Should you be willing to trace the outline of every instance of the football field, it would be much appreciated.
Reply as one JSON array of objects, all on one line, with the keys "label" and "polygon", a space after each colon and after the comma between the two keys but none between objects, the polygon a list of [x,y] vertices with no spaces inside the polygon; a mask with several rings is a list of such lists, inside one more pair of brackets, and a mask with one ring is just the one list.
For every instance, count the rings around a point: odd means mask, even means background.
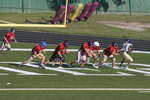
[{"label": "football field", "polygon": [[[142,53],[133,53],[132,56],[134,58],[134,62],[128,69],[114,68],[109,67],[109,63],[104,67],[97,69],[93,68],[91,65],[87,65],[83,68],[80,68],[78,64],[71,67],[65,66],[63,68],[59,68],[55,66],[45,65],[45,69],[40,69],[38,63],[36,60],[31,63],[21,67],[16,66],[28,58],[30,51],[34,44],[24,43],[18,43],[13,45],[12,51],[5,54],[0,54],[0,100],[28,100],[26,99],[33,100],[92,100],[90,99],[97,100],[134,100],[132,99],[139,100],[149,100],[150,96],[150,84],[149,86],[150,80],[150,55],[148,52]],[[70,52],[66,57],[66,64],[74,60],[77,52]],[[50,58],[51,53],[49,50],[46,54],[46,59]],[[54,49],[54,45],[49,45],[48,50]],[[74,50],[78,49],[78,47],[72,47],[68,49]],[[117,57],[117,63],[121,62],[120,61],[120,57]]]}]

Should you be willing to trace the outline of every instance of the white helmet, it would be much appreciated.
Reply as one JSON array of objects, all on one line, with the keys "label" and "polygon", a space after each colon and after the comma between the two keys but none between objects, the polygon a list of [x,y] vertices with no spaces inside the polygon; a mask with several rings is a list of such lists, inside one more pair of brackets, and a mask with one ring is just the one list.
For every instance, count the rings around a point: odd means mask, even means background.
[{"label": "white helmet", "polygon": [[100,46],[99,42],[97,41],[95,41],[94,44],[94,46]]}]

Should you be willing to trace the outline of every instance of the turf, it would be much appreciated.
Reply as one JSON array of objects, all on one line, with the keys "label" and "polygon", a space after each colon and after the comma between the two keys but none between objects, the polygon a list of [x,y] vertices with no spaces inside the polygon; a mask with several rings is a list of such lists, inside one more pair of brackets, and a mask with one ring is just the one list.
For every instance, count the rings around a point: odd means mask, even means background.
[{"label": "turf", "polygon": [[[35,76],[19,75],[16,73],[12,72],[2,71],[0,69],[0,73],[7,73],[10,75],[5,75],[1,76],[0,74],[0,88],[150,88],[149,82],[150,84],[149,76],[144,76],[144,74],[122,70],[121,69],[117,70],[111,68],[103,67],[99,69],[98,68],[99,72],[87,71],[80,71],[76,70],[74,71],[81,72],[92,74],[100,73],[101,74],[116,74],[116,72],[123,72],[136,75],[137,76],[75,76],[70,74],[62,73],[54,71],[46,70],[37,68],[33,68],[25,66],[19,68],[15,65],[11,64],[0,64],[0,66],[3,66],[16,69],[40,73],[51,74],[58,74],[55,76]],[[8,91],[10,90],[4,91],[0,90],[0,99],[3,100],[24,100],[28,99],[37,100],[47,99],[60,100],[64,100],[68,99],[75,100],[90,100],[92,99],[97,100],[101,99],[106,100],[133,100],[133,98],[137,100],[142,100],[140,99],[148,100],[150,96],[149,93],[140,93],[137,91],[73,91],[75,90],[69,91],[56,91],[52,90],[42,91],[41,90],[37,91]],[[6,54],[0,54],[0,61],[19,61],[19,62],[23,61],[29,57],[27,56],[31,53],[29,52],[9,52]],[[150,56],[150,55],[142,54],[132,54],[133,58],[135,59],[135,63],[137,63],[150,64],[149,60]],[[22,43],[15,44],[14,42],[13,47],[14,48],[32,48],[34,44]],[[75,59],[75,53],[69,53],[67,57],[66,62],[69,62]],[[130,66],[130,68],[140,68],[138,67],[144,68],[141,66]],[[50,52],[46,54],[47,60],[51,54]],[[121,57],[117,57],[117,62],[119,62]],[[90,66],[84,66],[87,68],[93,68]],[[56,46],[54,45],[50,47],[48,48],[53,48]],[[70,47],[73,48],[79,48],[77,47]],[[12,84],[7,84],[8,82]]]},{"label": "turf", "polygon": [[[121,100],[119,99],[124,100],[132,100],[136,98],[136,100],[140,100],[144,98],[144,100],[149,100],[149,94],[145,94],[139,93],[136,91],[130,92],[132,91],[126,91],[122,92],[118,91],[113,91],[107,92],[109,91],[102,91],[104,92],[100,91],[31,91],[33,92],[29,91],[1,91],[1,92],[0,96],[2,100],[26,100],[27,98],[27,97],[31,100],[45,100],[49,99],[56,100],[61,100],[59,99],[64,100],[92,100],[90,99],[97,100]],[[107,97],[106,95],[107,93]]]},{"label": "turf", "polygon": [[[102,24],[100,24],[96,21],[119,21],[132,22],[149,23],[150,23],[150,19],[149,21],[150,16],[136,16],[118,15],[103,15],[99,14],[101,15],[93,15],[88,21],[84,22],[72,23],[67,25],[67,28],[16,28],[19,30],[28,30],[33,31],[50,32],[66,34],[87,35],[93,36],[110,37],[114,37],[129,38],[136,39],[149,40],[150,38],[150,34],[149,36],[150,29],[145,30],[147,31],[141,32],[137,32],[133,31],[125,30],[120,29],[106,26]],[[44,18],[49,19],[49,16],[53,14],[45,13],[37,13],[31,14],[33,13],[28,14],[8,13],[1,13],[0,20],[4,20],[12,22],[21,23],[25,23],[25,20],[28,19],[35,22],[39,23],[43,22],[41,19],[41,17],[46,17]],[[0,28],[0,29],[4,29],[2,28]]]}]

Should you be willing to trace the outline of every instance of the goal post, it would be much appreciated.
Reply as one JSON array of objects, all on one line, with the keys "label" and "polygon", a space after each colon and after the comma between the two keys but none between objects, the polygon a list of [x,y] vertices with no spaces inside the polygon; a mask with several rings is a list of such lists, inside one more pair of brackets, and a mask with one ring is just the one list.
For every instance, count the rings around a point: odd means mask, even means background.
[{"label": "goal post", "polygon": [[[24,23],[22,20],[22,23],[19,23],[15,22],[15,21],[14,19],[12,23],[12,20],[8,19],[8,21],[5,17],[3,18],[0,17],[0,27],[34,27],[49,28],[64,28],[68,25],[66,25],[67,21],[66,22],[67,16],[67,9],[69,1],[70,0],[66,0],[65,7],[65,11],[64,22],[60,24],[51,24],[43,23],[45,24],[41,23],[42,24],[38,23]],[[15,16],[11,16],[14,17],[14,18],[12,18],[17,20],[17,16],[16,19]],[[32,19],[34,18],[28,17]],[[10,15],[9,12],[8,15]],[[4,12],[3,14],[5,14]],[[22,15],[23,17],[23,14]],[[6,16],[7,18],[7,15]]]}]

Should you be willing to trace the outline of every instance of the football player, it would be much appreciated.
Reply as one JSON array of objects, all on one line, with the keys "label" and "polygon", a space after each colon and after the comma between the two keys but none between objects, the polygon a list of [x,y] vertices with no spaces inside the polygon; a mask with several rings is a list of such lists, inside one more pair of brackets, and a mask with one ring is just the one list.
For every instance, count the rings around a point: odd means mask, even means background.
[{"label": "football player", "polygon": [[60,67],[64,64],[65,59],[65,55],[68,53],[67,49],[68,45],[67,41],[62,41],[64,42],[60,42],[56,48],[55,49],[55,50],[50,58],[47,62],[44,63],[47,64],[50,62],[54,62],[55,64],[59,64],[59,68]]},{"label": "football player", "polygon": [[92,53],[90,46],[91,48],[92,42],[90,41],[88,42],[84,42],[82,46],[81,44],[81,46],[77,53],[77,57],[75,62],[71,62],[71,65],[75,63],[80,64],[80,67],[83,67],[86,63],[87,65],[87,57],[93,57],[93,51]]},{"label": "football player", "polygon": [[3,41],[1,45],[0,50],[2,52],[6,51],[10,51],[11,49],[11,44],[14,40],[16,43],[16,39],[15,36],[16,38],[15,33],[15,29],[13,28],[11,28],[10,31],[5,34]]},{"label": "football player", "polygon": [[118,55],[118,44],[115,42],[114,42],[110,45],[105,49],[104,49],[103,53],[104,51],[103,58],[103,59],[100,64],[101,65],[105,63],[106,63],[107,60],[110,59],[112,60],[112,68],[114,68],[115,67],[116,57],[114,57]]},{"label": "football player", "polygon": [[133,50],[133,45],[130,40],[127,40],[124,44],[123,42],[123,46],[121,50],[120,49],[120,54],[122,58],[122,60],[120,64],[120,66],[121,68],[123,64],[126,60],[127,64],[125,67],[126,68],[128,68],[128,64],[129,66],[133,61],[133,59],[130,55],[130,54]]},{"label": "football player", "polygon": [[[100,52],[100,43],[98,41],[94,41],[91,47],[90,48],[92,52],[93,58],[92,56],[93,60],[92,65],[94,68],[98,68],[97,64],[96,63],[97,60],[100,60],[97,58],[99,58],[101,53]],[[90,62],[90,57],[88,57],[87,61]]]},{"label": "football player", "polygon": [[29,59],[21,63],[22,64],[18,66],[21,66],[25,64],[29,63],[33,60],[35,59],[33,58],[36,58],[40,60],[40,67],[43,68],[44,68],[45,57],[44,54],[45,53],[44,49],[46,48],[47,44],[45,41],[43,41],[39,44],[36,44],[34,48],[33,48],[30,56]]}]

